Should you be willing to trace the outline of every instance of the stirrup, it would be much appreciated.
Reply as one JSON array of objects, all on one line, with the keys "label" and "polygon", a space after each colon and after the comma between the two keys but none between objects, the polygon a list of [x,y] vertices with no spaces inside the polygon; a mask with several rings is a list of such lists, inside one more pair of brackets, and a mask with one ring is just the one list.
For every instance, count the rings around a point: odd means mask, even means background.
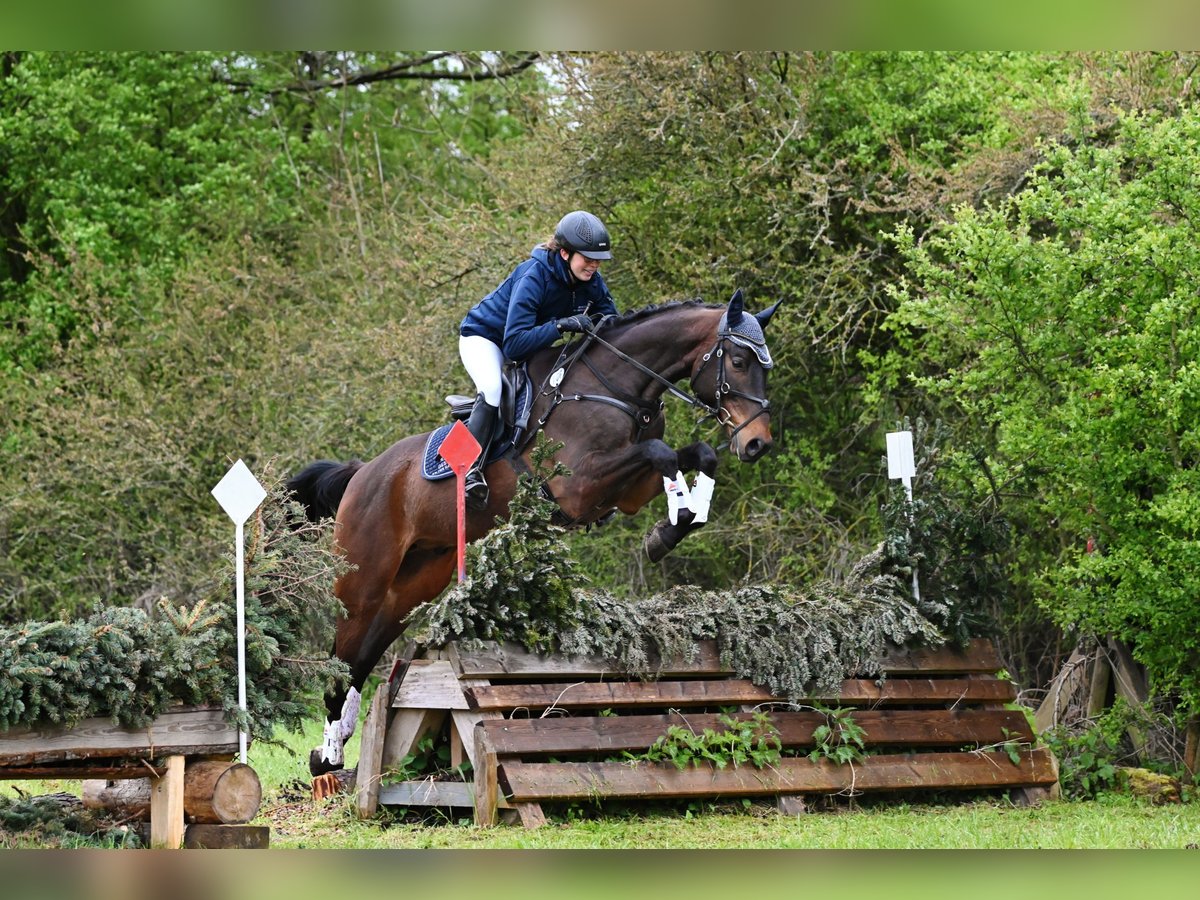
[{"label": "stirrup", "polygon": [[481,470],[473,468],[467,474],[464,485],[465,501],[467,506],[476,510],[486,509],[490,498],[490,489]]}]

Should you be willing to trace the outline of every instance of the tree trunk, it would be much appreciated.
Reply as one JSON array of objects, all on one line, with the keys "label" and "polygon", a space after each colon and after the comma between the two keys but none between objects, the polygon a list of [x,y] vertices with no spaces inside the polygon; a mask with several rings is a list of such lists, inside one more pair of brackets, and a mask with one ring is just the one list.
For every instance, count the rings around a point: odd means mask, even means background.
[{"label": "tree trunk", "polygon": [[[184,814],[188,822],[208,824],[238,824],[248,822],[257,814],[261,801],[261,785],[257,775],[249,766],[230,761],[197,760],[188,763],[184,775]],[[123,819],[144,819],[150,815],[150,779],[139,778],[112,781],[88,780],[83,781],[83,803],[85,808],[106,810]]]}]

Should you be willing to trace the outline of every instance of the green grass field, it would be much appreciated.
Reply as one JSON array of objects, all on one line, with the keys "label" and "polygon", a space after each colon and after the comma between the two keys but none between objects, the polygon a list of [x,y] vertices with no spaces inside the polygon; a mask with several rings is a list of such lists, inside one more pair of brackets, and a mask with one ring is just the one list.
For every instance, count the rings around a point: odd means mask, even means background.
[{"label": "green grass field", "polygon": [[[959,796],[944,794],[931,801],[866,799],[799,816],[784,816],[767,803],[694,803],[668,807],[627,806],[600,811],[587,804],[548,810],[550,824],[534,831],[510,825],[481,830],[472,825],[469,810],[429,814],[419,823],[402,810],[384,809],[374,821],[358,820],[350,796],[338,796],[314,804],[309,793],[307,753],[320,739],[316,722],[302,733],[288,734],[279,744],[252,744],[248,760],[263,782],[264,800],[255,824],[270,826],[272,848],[309,849],[629,849],[819,849],[823,850],[942,849],[1179,849],[1200,847],[1200,803],[1190,802],[1158,806],[1126,796],[1110,795],[1093,802],[1052,801],[1035,808],[1017,808],[1000,796]],[[0,796],[79,791],[79,782],[0,782]],[[46,847],[35,836],[7,835],[6,847]],[[348,765],[356,765],[357,739],[348,748]]]},{"label": "green grass field", "polygon": [[[273,848],[343,849],[389,848],[394,849],[752,849],[973,849],[1184,848],[1200,846],[1200,804],[1192,802],[1161,806],[1115,794],[1093,802],[1050,801],[1032,809],[1015,807],[1002,797],[975,798],[944,795],[935,803],[869,801],[852,810],[845,805],[797,817],[780,815],[772,805],[727,803],[682,805],[666,809],[624,807],[601,817],[596,809],[582,806],[549,811],[550,825],[533,831],[510,825],[480,830],[471,824],[469,810],[455,811],[455,818],[435,814],[420,824],[405,821],[401,811],[384,810],[376,821],[357,820],[350,797],[336,797],[315,804],[307,797],[307,750],[319,741],[316,725],[279,746],[253,746],[250,761],[264,783],[264,800],[258,823],[271,825]],[[355,765],[356,739],[348,751],[348,765]]]}]

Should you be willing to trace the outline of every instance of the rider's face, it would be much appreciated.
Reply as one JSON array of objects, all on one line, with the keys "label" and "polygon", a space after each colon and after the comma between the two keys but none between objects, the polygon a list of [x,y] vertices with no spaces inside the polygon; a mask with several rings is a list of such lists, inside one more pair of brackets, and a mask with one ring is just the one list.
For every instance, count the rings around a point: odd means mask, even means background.
[{"label": "rider's face", "polygon": [[568,261],[569,268],[576,279],[580,281],[589,281],[599,268],[601,261],[587,258],[580,253],[570,253],[565,250],[559,250],[562,257]]}]

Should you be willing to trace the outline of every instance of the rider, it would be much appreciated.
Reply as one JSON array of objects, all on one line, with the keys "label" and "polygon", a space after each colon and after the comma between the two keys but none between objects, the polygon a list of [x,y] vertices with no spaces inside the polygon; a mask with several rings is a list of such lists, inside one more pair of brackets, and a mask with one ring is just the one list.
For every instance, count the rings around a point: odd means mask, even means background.
[{"label": "rider", "polygon": [[535,247],[527,260],[518,265],[501,284],[470,309],[460,325],[460,357],[478,392],[467,426],[483,449],[465,479],[466,502],[476,510],[486,507],[489,491],[482,470],[497,429],[504,359],[521,362],[566,334],[587,332],[598,317],[616,313],[616,307],[598,270],[601,262],[612,258],[608,231],[598,217],[581,209],[563,215],[551,239]]}]

